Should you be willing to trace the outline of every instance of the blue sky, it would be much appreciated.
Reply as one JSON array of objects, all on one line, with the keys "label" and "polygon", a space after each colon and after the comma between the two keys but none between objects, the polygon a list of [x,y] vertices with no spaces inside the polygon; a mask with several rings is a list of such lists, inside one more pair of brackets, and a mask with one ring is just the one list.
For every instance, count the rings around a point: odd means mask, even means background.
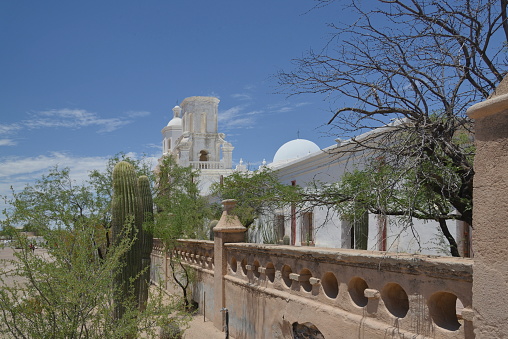
[{"label": "blue sky", "polygon": [[334,139],[320,128],[330,116],[330,105],[323,96],[315,95],[288,97],[276,94],[276,80],[271,77],[279,70],[291,68],[291,59],[300,57],[308,48],[319,49],[326,44],[332,31],[326,24],[343,17],[339,7],[311,10],[315,4],[312,0],[209,1],[205,0],[129,1],[7,1],[0,2],[0,92],[0,195],[5,194],[10,184],[17,188],[46,172],[50,166],[70,167],[76,176],[85,176],[88,170],[103,167],[106,159],[119,152],[148,155],[157,158],[161,153],[161,130],[172,117],[171,108],[188,96],[217,96],[221,101],[219,105],[219,129],[234,146],[233,159],[236,164],[241,159],[255,167],[265,158],[270,163],[278,147],[297,136],[314,141],[322,148],[331,145]]}]

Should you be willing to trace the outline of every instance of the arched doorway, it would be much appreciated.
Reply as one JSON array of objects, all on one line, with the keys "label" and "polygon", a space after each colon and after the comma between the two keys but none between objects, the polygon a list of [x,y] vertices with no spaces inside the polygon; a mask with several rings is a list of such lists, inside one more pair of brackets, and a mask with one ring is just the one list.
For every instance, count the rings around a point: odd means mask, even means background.
[{"label": "arched doorway", "polygon": [[208,159],[209,157],[209,153],[207,151],[203,150],[200,151],[199,161],[206,161],[210,160]]}]

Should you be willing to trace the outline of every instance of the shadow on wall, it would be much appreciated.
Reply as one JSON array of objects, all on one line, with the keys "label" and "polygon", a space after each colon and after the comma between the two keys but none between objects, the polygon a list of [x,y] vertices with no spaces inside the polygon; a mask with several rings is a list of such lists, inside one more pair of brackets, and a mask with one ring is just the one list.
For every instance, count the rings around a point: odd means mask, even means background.
[{"label": "shadow on wall", "polygon": [[292,324],[293,334],[293,338],[298,339],[324,339],[324,337],[317,327],[311,323],[308,322],[300,324],[296,322]]}]

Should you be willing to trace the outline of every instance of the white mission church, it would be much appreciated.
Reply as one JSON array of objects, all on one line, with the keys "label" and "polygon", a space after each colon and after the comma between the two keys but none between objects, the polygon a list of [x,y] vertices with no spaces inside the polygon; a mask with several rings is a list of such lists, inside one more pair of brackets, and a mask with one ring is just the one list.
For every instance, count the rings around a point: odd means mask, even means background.
[{"label": "white mission church", "polygon": [[[370,214],[354,225],[340,218],[340,215],[325,208],[314,207],[300,210],[288,206],[284,209],[274,211],[273,215],[266,215],[259,219],[263,224],[273,227],[278,237],[288,236],[291,245],[342,248],[358,248],[384,251],[448,255],[447,243],[439,232],[437,223],[415,219],[412,226],[398,222],[397,217],[388,216],[382,217]],[[178,106],[173,107],[173,117],[162,130],[163,140],[163,155],[172,154],[180,166],[190,166],[200,170],[201,191],[205,196],[209,191],[210,185],[235,171],[248,171],[241,161],[233,170],[232,157],[233,147],[218,130],[218,110],[219,98],[195,96],[187,98]],[[361,167],[365,157],[337,156],[342,149],[348,148],[348,141],[339,141],[322,150],[312,141],[301,139],[296,139],[283,144],[274,155],[273,162],[266,165],[272,169],[282,183],[306,187],[313,179],[327,184],[339,181],[344,173],[356,167]],[[470,228],[460,222],[448,221],[449,230],[456,229],[456,237],[460,253],[470,257]],[[262,242],[262,231],[251,233],[252,240]]]}]

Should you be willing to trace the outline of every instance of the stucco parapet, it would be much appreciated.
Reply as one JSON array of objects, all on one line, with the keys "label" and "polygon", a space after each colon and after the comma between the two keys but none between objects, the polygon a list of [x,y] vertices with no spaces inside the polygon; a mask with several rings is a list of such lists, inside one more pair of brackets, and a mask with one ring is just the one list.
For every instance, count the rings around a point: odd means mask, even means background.
[{"label": "stucco parapet", "polygon": [[[373,329],[373,331],[379,331],[382,333],[379,338],[395,337],[387,335],[387,333],[396,333],[397,338],[422,338],[420,339],[430,338],[423,335],[418,335],[401,328],[394,328],[392,324],[385,323],[374,317],[367,317],[362,313],[359,314],[350,312],[341,308],[321,303],[321,302],[304,297],[297,294],[293,294],[288,292],[267,287],[254,285],[236,277],[226,275],[224,280],[231,284],[254,291],[266,296],[270,296],[280,300],[284,300],[287,303],[293,305],[293,309],[303,309],[312,310],[325,316],[330,315],[329,319],[333,319],[334,323],[343,324],[361,324],[362,332],[366,329]],[[373,333],[367,330],[366,333]]]},{"label": "stucco parapet", "polygon": [[467,111],[467,113],[470,118],[477,119],[484,118],[493,115],[497,114],[506,110],[508,110],[508,94],[501,94],[503,95],[496,96],[474,105],[470,107]]},{"label": "stucco parapet", "polygon": [[184,246],[195,247],[200,247],[208,249],[213,249],[214,247],[214,241],[206,240],[183,239],[178,239],[177,242],[182,245]]},{"label": "stucco parapet", "polygon": [[472,282],[472,270],[473,260],[468,258],[440,257],[436,256],[386,252],[343,249],[315,248],[278,245],[269,245],[245,243],[231,243],[225,244],[226,250],[241,252],[246,255],[263,256],[275,256],[281,258],[304,260],[322,263],[328,263],[376,270],[415,275],[424,274],[431,277],[451,279],[467,281]]}]

